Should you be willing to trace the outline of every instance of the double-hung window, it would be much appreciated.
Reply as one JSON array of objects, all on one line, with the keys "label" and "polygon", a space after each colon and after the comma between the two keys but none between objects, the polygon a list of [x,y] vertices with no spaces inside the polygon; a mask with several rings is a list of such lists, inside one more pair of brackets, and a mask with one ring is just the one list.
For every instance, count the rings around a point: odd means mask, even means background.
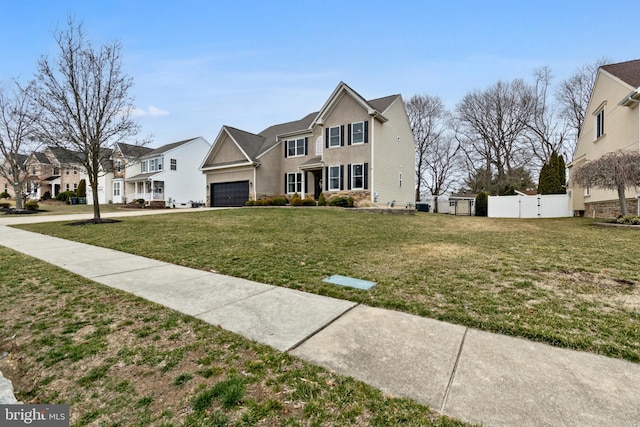
[{"label": "double-hung window", "polygon": [[351,164],[351,189],[357,190],[358,189],[364,189],[364,166],[363,162],[358,164]]},{"label": "double-hung window", "polygon": [[605,131],[604,122],[604,107],[598,111],[595,116],[595,138],[597,139],[604,135]]},{"label": "double-hung window", "polygon": [[327,168],[328,176],[328,185],[327,189],[330,191],[340,190],[342,187],[342,166],[330,166]]},{"label": "double-hung window", "polygon": [[114,182],[113,185],[113,196],[120,196],[121,189],[120,188],[120,182]]},{"label": "double-hung window", "polygon": [[142,161],[141,164],[141,173],[146,173],[147,171],[147,161]]},{"label": "double-hung window", "polygon": [[170,170],[177,171],[177,159],[170,159]]},{"label": "double-hung window", "polygon": [[340,126],[330,127],[329,129],[328,146],[331,147],[339,147],[341,144],[341,128]]},{"label": "double-hung window", "polygon": [[297,138],[299,139],[289,140],[286,141],[287,145],[287,157],[292,157],[301,156],[305,155],[306,149],[306,138]]},{"label": "double-hung window", "polygon": [[364,122],[357,122],[351,124],[351,144],[360,144],[365,142],[365,127]]},{"label": "double-hung window", "polygon": [[289,194],[297,193],[301,193],[302,189],[302,173],[286,173],[286,192]]}]

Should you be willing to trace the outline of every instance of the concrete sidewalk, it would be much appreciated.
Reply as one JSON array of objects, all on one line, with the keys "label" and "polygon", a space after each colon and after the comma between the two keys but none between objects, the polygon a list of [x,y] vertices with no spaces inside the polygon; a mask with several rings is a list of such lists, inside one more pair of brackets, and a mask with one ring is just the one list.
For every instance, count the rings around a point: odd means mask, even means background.
[{"label": "concrete sidewalk", "polygon": [[75,220],[91,217],[29,216],[14,218],[0,217],[0,244],[58,266],[102,284],[124,290],[232,331],[342,374],[352,376],[395,396],[407,396],[447,415],[467,421],[492,426],[539,425],[598,426],[604,425],[640,426],[640,365],[616,359],[563,349],[529,341],[476,330],[397,312],[358,305],[354,303],[169,264],[125,253],[41,235],[4,226],[14,222],[35,222],[40,219]]}]

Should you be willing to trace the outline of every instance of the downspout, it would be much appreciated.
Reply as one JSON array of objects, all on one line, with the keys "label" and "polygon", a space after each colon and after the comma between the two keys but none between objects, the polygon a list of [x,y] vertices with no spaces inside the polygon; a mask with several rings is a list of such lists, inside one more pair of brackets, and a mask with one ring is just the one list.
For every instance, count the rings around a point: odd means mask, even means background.
[{"label": "downspout", "polygon": [[375,168],[375,119],[372,115],[370,130],[371,157],[370,163],[370,167],[369,178],[371,182],[370,189],[371,187],[370,195],[372,203],[376,203],[375,172],[374,174]]}]

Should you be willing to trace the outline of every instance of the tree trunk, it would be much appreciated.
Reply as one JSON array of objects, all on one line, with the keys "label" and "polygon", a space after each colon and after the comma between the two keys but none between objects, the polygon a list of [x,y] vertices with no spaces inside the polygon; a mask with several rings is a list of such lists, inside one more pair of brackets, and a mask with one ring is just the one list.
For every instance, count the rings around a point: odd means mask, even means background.
[{"label": "tree trunk", "polygon": [[18,210],[23,210],[24,208],[24,201],[22,185],[15,185],[13,186],[15,198],[15,209]]},{"label": "tree trunk", "polygon": [[434,195],[433,200],[434,205],[433,210],[434,213],[438,213],[438,195]]},{"label": "tree trunk", "polygon": [[624,185],[619,185],[618,188],[618,194],[620,205],[621,215],[626,217],[628,213],[625,193],[625,189]]},{"label": "tree trunk", "polygon": [[93,206],[94,220],[99,220],[100,218],[100,210],[99,201],[98,186],[97,179],[92,179],[94,180],[90,180],[90,184],[92,191]]}]

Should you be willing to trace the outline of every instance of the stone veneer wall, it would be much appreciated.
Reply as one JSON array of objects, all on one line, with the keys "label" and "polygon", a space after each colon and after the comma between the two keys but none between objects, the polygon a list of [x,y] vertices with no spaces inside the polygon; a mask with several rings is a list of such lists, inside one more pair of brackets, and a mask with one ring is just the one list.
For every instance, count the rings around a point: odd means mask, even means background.
[{"label": "stone veneer wall", "polygon": [[352,197],[355,203],[362,200],[371,200],[371,192],[367,190],[366,191],[358,190],[356,191],[343,191],[327,193],[327,192],[324,193],[327,203],[331,198],[338,197]]},{"label": "stone veneer wall", "polygon": [[[601,202],[585,203],[585,210],[584,217],[605,218],[616,218],[621,214],[620,209],[620,204],[618,200],[610,200]],[[632,199],[626,199],[628,215],[637,215],[638,200],[634,198]]]}]

